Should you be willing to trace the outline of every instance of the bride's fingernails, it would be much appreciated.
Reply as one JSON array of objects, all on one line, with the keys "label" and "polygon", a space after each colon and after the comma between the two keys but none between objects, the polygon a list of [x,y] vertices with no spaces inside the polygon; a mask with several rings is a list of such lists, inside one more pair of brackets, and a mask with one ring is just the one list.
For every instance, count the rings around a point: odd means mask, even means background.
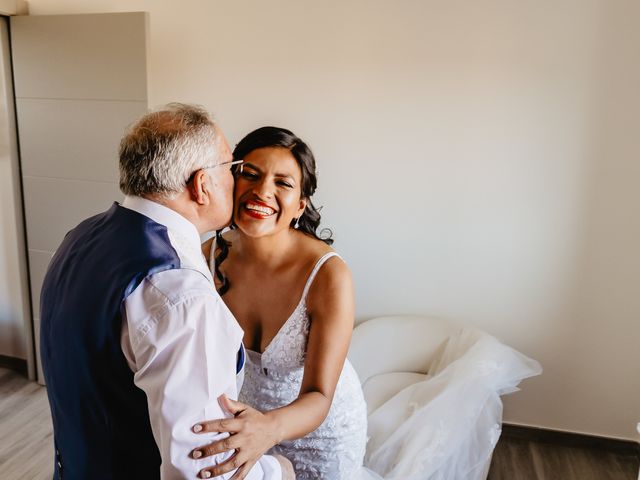
[{"label": "bride's fingernails", "polygon": [[197,459],[201,457],[202,456],[202,452],[198,450],[194,450],[192,453],[192,457],[195,459]]},{"label": "bride's fingernails", "polygon": [[198,424],[192,428],[192,429],[194,433],[198,433],[202,431],[203,429],[202,425]]},{"label": "bride's fingernails", "polygon": [[211,472],[207,471],[204,471],[201,474],[203,479],[204,478],[210,478],[211,476]]}]

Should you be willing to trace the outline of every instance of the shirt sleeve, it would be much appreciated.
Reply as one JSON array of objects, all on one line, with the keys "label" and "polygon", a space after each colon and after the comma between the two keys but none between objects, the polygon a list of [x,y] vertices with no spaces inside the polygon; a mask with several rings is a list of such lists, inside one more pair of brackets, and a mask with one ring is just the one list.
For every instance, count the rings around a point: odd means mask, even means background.
[{"label": "shirt sleeve", "polygon": [[[232,399],[237,399],[236,370],[237,353],[242,339],[242,331],[215,291],[209,292],[205,290],[162,302],[156,286],[146,279],[125,302],[125,319],[121,338],[123,351],[134,374],[134,383],[146,393],[152,431],[162,458],[161,475],[162,480],[195,479],[200,469],[222,462],[231,456],[233,451],[198,460],[191,459],[188,454],[195,448],[223,438],[229,434],[193,434],[191,427],[200,421],[230,416],[221,410],[217,398],[224,393]],[[281,479],[280,464],[272,457],[266,456],[253,467],[247,479]],[[231,472],[216,478],[227,479],[233,476]]]}]

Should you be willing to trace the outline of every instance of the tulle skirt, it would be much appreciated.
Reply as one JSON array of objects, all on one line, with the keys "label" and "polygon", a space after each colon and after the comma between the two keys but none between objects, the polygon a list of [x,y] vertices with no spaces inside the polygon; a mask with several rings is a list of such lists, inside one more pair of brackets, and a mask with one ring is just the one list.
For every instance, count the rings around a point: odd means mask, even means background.
[{"label": "tulle skirt", "polygon": [[473,329],[464,329],[457,335],[450,338],[442,355],[429,371],[429,378],[405,388],[368,415],[368,442],[362,479],[409,480],[482,480],[486,478],[492,453],[501,432],[502,406],[500,395],[516,391],[518,383],[523,379],[541,373],[541,368],[538,363],[486,334]]}]

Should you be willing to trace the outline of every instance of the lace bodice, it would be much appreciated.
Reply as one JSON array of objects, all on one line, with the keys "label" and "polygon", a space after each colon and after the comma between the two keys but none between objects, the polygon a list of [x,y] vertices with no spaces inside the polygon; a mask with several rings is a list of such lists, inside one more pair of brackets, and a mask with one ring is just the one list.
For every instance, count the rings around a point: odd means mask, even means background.
[{"label": "lace bodice", "polygon": [[334,256],[339,256],[331,251],[319,259],[311,273],[307,281],[300,300],[294,311],[273,338],[261,355],[261,363],[263,368],[278,367],[286,367],[291,368],[303,366],[306,355],[306,348],[310,324],[310,320],[307,313],[306,300],[309,290],[319,270],[325,262]]},{"label": "lace bodice", "polygon": [[[292,461],[298,479],[349,480],[355,477],[362,464],[366,442],[366,407],[357,374],[347,359],[336,388],[332,405],[326,418],[319,428],[300,439],[284,442],[274,447],[270,453],[281,453]],[[240,400],[262,411],[269,410],[287,405],[297,398],[303,377],[310,321],[306,306],[306,298],[310,287],[318,271],[327,260],[337,254],[331,252],[319,259],[308,279],[299,304],[266,348],[262,354],[248,350],[244,384],[240,394]]]}]

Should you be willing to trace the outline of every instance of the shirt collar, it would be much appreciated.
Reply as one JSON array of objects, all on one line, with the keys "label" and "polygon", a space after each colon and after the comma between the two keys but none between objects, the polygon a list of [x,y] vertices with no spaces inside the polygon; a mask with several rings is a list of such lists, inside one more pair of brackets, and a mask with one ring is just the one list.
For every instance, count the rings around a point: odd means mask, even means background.
[{"label": "shirt collar", "polygon": [[191,245],[199,251],[201,247],[200,236],[195,225],[188,220],[176,211],[151,200],[136,196],[125,196],[122,206],[146,216],[156,222],[179,234],[184,238],[187,239]]}]

